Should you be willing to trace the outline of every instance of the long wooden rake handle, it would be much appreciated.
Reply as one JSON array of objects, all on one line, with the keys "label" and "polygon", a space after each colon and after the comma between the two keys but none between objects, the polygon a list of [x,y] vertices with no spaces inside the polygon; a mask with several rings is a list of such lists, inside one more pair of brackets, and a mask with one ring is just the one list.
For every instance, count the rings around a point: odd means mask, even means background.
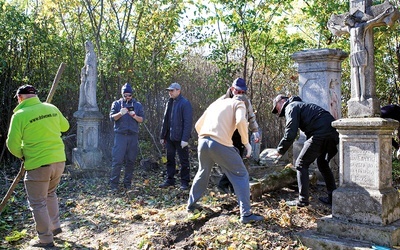
[{"label": "long wooden rake handle", "polygon": [[[22,160],[20,169],[12,184],[8,190],[5,196],[2,200],[0,206],[0,214],[1,214],[16,186],[24,175],[25,173],[25,169],[23,163],[24,163]],[[46,103],[50,103],[54,94],[59,81],[64,70],[66,65],[65,63],[61,63],[59,67],[56,75],[54,79],[49,93],[46,99]]]}]

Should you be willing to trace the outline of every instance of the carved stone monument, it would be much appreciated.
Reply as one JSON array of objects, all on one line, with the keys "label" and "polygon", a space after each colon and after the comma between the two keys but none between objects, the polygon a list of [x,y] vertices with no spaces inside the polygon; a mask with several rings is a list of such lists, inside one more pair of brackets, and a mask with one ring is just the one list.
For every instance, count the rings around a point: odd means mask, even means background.
[{"label": "carved stone monument", "polygon": [[86,54],[85,57],[84,66],[81,70],[81,81],[79,99],[79,105],[78,110],[91,111],[98,111],[97,100],[96,96],[97,84],[97,57],[94,51],[94,45],[89,41],[85,41],[85,50]]},{"label": "carved stone monument", "polygon": [[372,0],[350,0],[350,12],[339,15],[332,15],[328,23],[329,30],[335,35],[340,36],[347,33],[350,33],[350,54],[351,76],[351,98],[348,102],[348,115],[350,118],[355,117],[379,117],[380,113],[380,106],[379,101],[376,96],[375,75],[374,54],[373,28],[385,25],[392,25],[399,17],[399,12],[387,1],[380,5],[372,6]]},{"label": "carved stone monument", "polygon": [[292,59],[298,64],[299,82],[299,95],[303,101],[317,104],[332,114],[335,119],[341,118],[341,92],[340,88],[341,82],[341,63],[349,55],[340,49],[314,49],[312,50],[306,50],[297,52],[292,55]]},{"label": "carved stone monument", "polygon": [[77,148],[74,148],[72,153],[74,164],[82,170],[88,170],[98,168],[102,160],[102,153],[98,146],[99,146],[99,123],[103,117],[98,109],[96,96],[97,76],[97,57],[94,51],[93,44],[89,41],[85,41],[85,48],[86,53],[85,60],[85,64],[81,71],[81,80],[78,111],[75,112],[73,116],[77,118]]},{"label": "carved stone monument", "polygon": [[[298,65],[299,83],[299,95],[303,101],[310,103],[315,103],[331,113],[334,118],[337,119],[341,118],[341,91],[340,87],[341,83],[341,62],[349,55],[340,49],[316,49],[314,50],[306,50],[297,52],[292,55],[292,59],[295,60]],[[307,137],[301,131],[299,138],[293,145],[293,160],[295,161],[301,150]],[[336,178],[338,177],[338,156],[330,161],[330,165]],[[318,172],[316,163],[313,163],[309,168]],[[322,175],[318,174],[318,180],[323,181]]]},{"label": "carved stone monument", "polygon": [[387,2],[372,7],[372,0],[350,0],[350,12],[342,15],[332,15],[328,24],[329,29],[337,36],[345,32],[350,33],[351,89],[351,98],[348,103],[348,113],[350,118],[340,119],[331,124],[337,129],[340,135],[339,153],[340,157],[340,184],[338,189],[333,192],[332,215],[320,219],[317,223],[317,232],[302,235],[302,243],[314,249],[369,249],[374,245],[392,247],[400,244],[400,203],[399,194],[392,184],[391,137],[398,124],[396,120],[378,118],[380,112],[379,101],[375,95],[373,27],[384,25],[391,25],[400,15],[397,9]]}]

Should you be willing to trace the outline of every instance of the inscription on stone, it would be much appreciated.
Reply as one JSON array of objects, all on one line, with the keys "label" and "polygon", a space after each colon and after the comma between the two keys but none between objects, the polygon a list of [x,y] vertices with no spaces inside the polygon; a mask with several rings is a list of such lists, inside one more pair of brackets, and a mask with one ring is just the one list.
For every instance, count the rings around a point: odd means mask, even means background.
[{"label": "inscription on stone", "polygon": [[376,186],[378,179],[375,175],[376,171],[375,167],[377,162],[377,155],[375,145],[373,142],[369,143],[364,142],[362,143],[357,143],[353,142],[348,146],[348,150],[349,170],[349,181],[360,186]]}]

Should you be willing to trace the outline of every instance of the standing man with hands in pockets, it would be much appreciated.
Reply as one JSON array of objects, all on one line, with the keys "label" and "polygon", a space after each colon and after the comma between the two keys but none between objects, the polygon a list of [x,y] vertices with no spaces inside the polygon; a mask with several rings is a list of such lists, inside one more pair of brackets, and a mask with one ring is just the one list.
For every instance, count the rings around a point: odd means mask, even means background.
[{"label": "standing man with hands in pockets", "polygon": [[185,190],[189,189],[190,175],[189,150],[188,143],[191,135],[192,125],[192,107],[190,102],[181,95],[181,86],[177,83],[173,83],[165,90],[168,90],[170,98],[166,105],[160,136],[160,142],[162,145],[166,145],[167,157],[167,177],[164,183],[159,185],[160,188],[167,188],[175,185],[176,164],[175,157],[176,152],[178,153],[180,164],[180,172],[181,182],[180,189]]},{"label": "standing man with hands in pockets", "polygon": [[121,172],[122,167],[125,160],[125,174],[123,182],[125,189],[130,189],[133,175],[135,161],[138,154],[139,148],[138,136],[139,132],[139,124],[144,121],[144,112],[141,103],[136,101],[132,96],[133,92],[131,85],[127,82],[121,89],[122,98],[113,102],[109,116],[111,121],[114,121],[114,145],[112,149],[112,170],[110,180],[111,191],[115,193],[118,191]]}]

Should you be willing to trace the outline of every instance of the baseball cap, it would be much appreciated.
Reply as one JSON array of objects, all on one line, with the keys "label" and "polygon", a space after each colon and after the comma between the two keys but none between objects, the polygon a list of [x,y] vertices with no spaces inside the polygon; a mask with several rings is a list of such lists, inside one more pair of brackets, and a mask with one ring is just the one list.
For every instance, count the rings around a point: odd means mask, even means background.
[{"label": "baseball cap", "polygon": [[273,106],[272,113],[276,114],[277,112],[278,114],[278,110],[276,108],[277,103],[283,99],[288,99],[288,97],[281,94],[280,94],[276,96],[273,101]]},{"label": "baseball cap", "polygon": [[22,85],[24,86],[20,86],[16,92],[15,97],[18,95],[23,94],[37,94],[37,90],[31,85]]},{"label": "baseball cap", "polygon": [[181,90],[181,86],[177,83],[175,83],[177,82],[173,83],[167,88],[165,89],[168,90],[172,90],[176,89]]},{"label": "baseball cap", "polygon": [[244,79],[240,78],[238,78],[233,81],[232,86],[233,87],[238,90],[246,91],[247,89],[246,83]]}]

